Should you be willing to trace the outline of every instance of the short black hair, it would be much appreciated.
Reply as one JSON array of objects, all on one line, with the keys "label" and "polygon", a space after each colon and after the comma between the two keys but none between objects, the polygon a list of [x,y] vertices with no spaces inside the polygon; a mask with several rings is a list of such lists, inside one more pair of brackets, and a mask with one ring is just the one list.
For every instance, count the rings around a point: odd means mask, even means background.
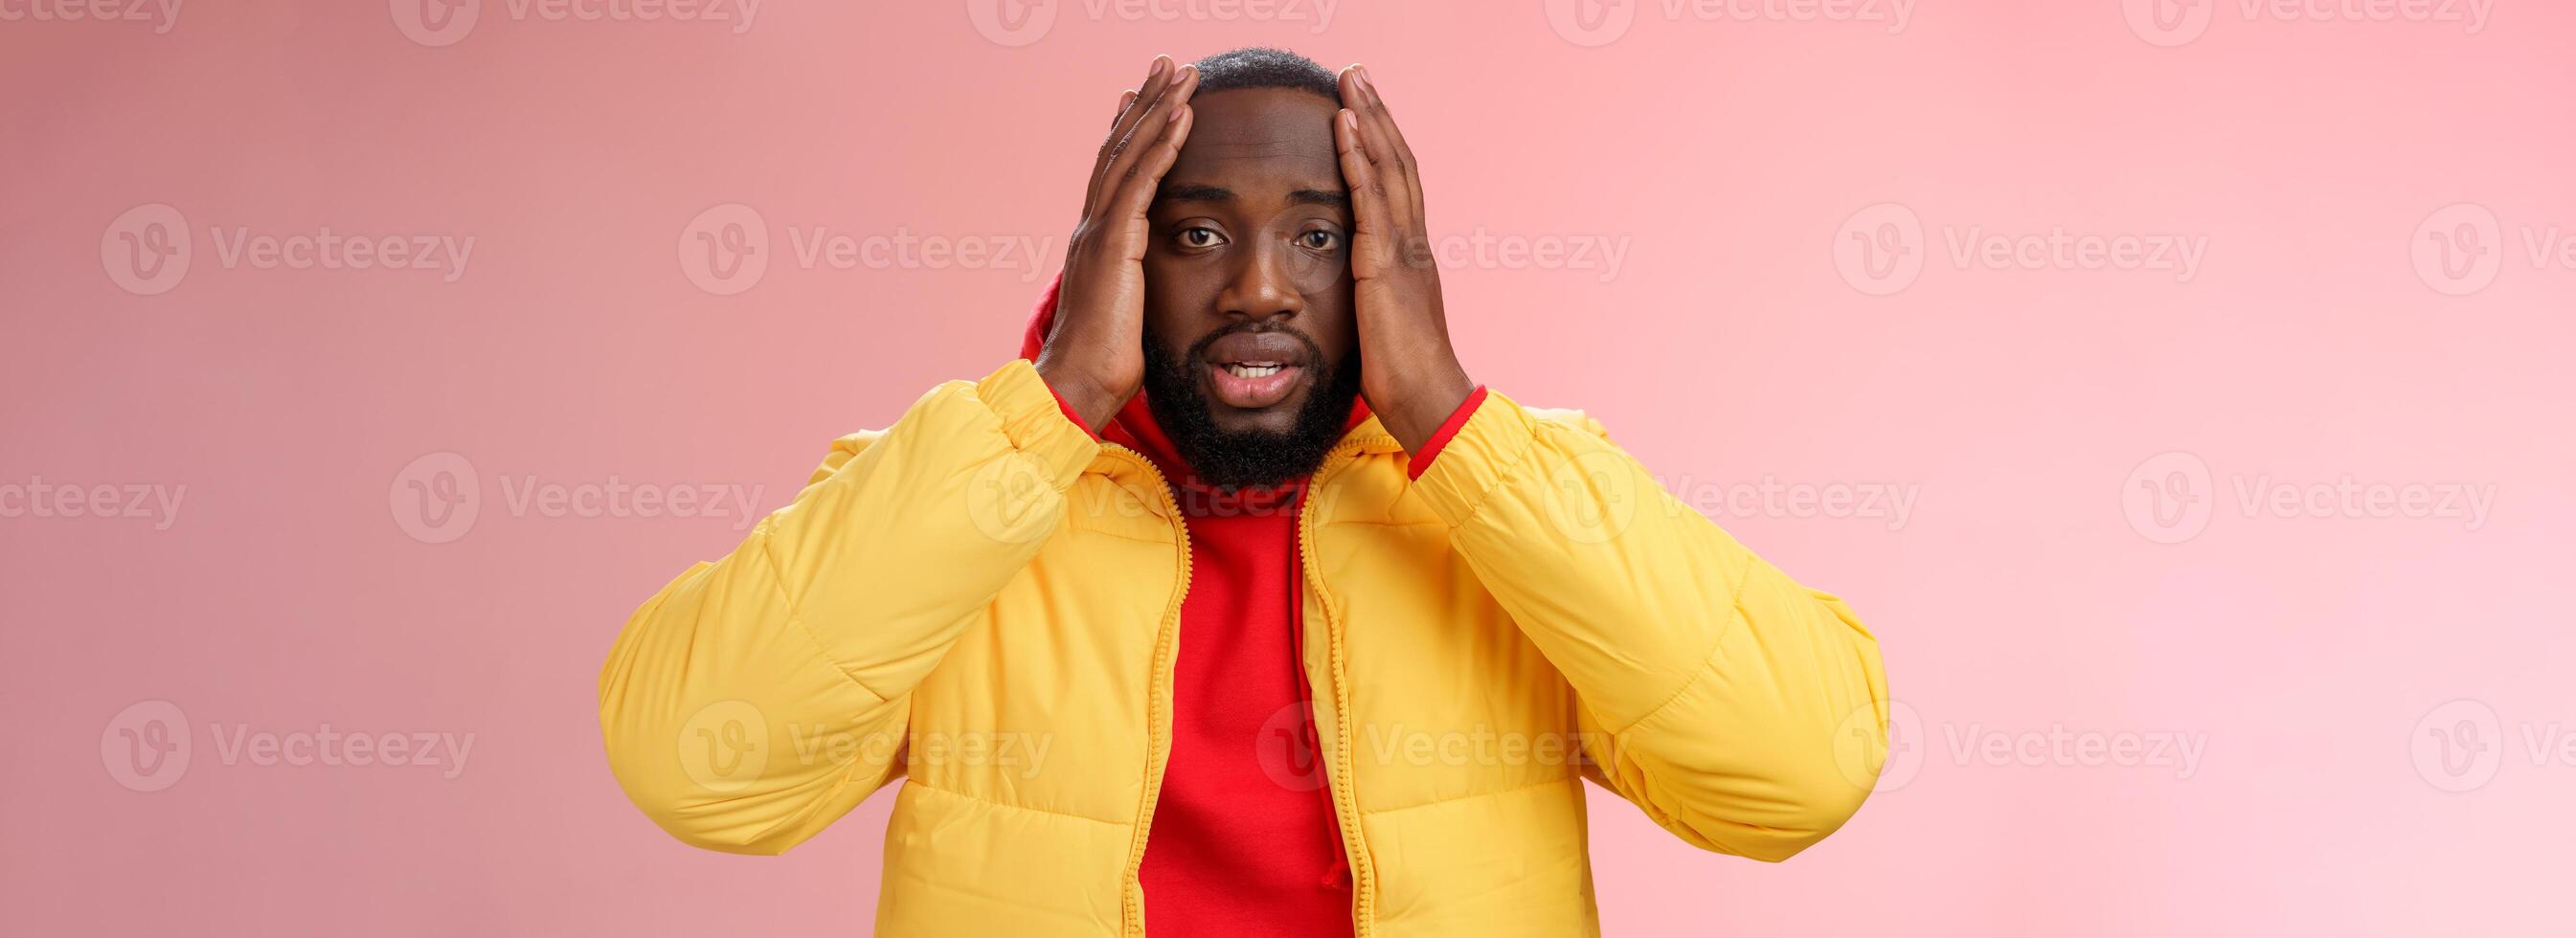
[{"label": "short black hair", "polygon": [[1292,51],[1271,47],[1254,46],[1234,49],[1205,57],[1193,64],[1200,76],[1196,94],[1205,94],[1233,89],[1275,87],[1309,91],[1339,103],[1340,98],[1337,74]]}]

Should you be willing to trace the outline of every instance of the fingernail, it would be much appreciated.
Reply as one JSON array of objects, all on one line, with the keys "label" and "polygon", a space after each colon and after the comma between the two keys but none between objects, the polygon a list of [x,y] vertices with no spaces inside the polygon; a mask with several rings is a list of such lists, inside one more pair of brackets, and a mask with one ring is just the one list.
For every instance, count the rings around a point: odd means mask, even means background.
[{"label": "fingernail", "polygon": [[1158,55],[1151,64],[1149,71],[1149,76],[1160,76],[1170,66],[1172,61],[1168,55]]}]

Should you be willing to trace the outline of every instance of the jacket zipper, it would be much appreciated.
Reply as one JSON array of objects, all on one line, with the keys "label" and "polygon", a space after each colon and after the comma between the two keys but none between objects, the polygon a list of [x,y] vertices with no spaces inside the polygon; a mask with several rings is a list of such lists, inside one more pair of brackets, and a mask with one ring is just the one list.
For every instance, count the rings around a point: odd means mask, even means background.
[{"label": "jacket zipper", "polygon": [[[1302,531],[1292,525],[1292,561],[1296,570],[1296,593],[1291,599],[1292,659],[1296,667],[1299,691],[1304,711],[1302,743],[1314,769],[1321,776],[1324,772],[1320,730],[1315,717],[1313,684],[1305,659],[1304,560],[1301,546]],[[1315,792],[1328,813],[1326,831],[1335,843],[1334,860],[1321,880],[1324,886],[1348,892],[1353,891],[1338,808],[1329,784],[1319,784]],[[1296,507],[1301,514],[1306,500],[1311,499],[1311,485],[1299,485]]]},{"label": "jacket zipper", "polygon": [[1169,734],[1154,731],[1168,716],[1170,702],[1167,688],[1173,679],[1179,620],[1190,584],[1192,561],[1188,529],[1167,478],[1141,453],[1119,444],[1101,441],[1102,451],[1128,457],[1154,481],[1157,493],[1176,532],[1178,552],[1176,585],[1158,630],[1153,663],[1154,676],[1148,692],[1148,770],[1129,854],[1121,882],[1123,915],[1122,932],[1138,938],[1145,934],[1141,893],[1141,867],[1170,747]]},{"label": "jacket zipper", "polygon": [[[1336,713],[1334,758],[1323,765],[1354,888],[1353,915],[1355,938],[1373,935],[1374,867],[1364,851],[1355,798],[1345,790],[1354,771],[1343,638],[1340,623],[1317,571],[1311,537],[1316,500],[1313,496],[1327,477],[1354,453],[1378,438],[1374,436],[1338,442],[1309,480],[1298,507],[1297,550],[1306,585],[1325,612]],[[1132,938],[1144,936],[1140,872],[1170,744],[1168,734],[1157,735],[1153,729],[1166,717],[1170,704],[1165,688],[1172,679],[1180,615],[1190,583],[1192,557],[1188,531],[1167,477],[1139,452],[1120,444],[1101,440],[1102,450],[1131,460],[1155,482],[1156,492],[1175,530],[1179,549],[1176,586],[1158,631],[1154,665],[1155,677],[1148,696],[1149,772],[1122,881],[1123,931]],[[1304,651],[1301,641],[1297,659],[1303,677]]]},{"label": "jacket zipper", "polygon": [[[1316,596],[1323,611],[1329,647],[1329,673],[1336,713],[1333,758],[1325,761],[1326,783],[1342,833],[1345,860],[1349,864],[1354,894],[1352,912],[1355,938],[1368,938],[1373,932],[1375,888],[1373,862],[1365,849],[1354,794],[1349,790],[1354,777],[1352,724],[1348,688],[1344,634],[1330,594],[1324,587],[1314,551],[1312,534],[1318,494],[1330,474],[1349,462],[1349,457],[1376,437],[1348,439],[1336,444],[1310,479],[1299,508],[1297,548],[1307,587]],[[1299,648],[1301,671],[1305,649]]]}]

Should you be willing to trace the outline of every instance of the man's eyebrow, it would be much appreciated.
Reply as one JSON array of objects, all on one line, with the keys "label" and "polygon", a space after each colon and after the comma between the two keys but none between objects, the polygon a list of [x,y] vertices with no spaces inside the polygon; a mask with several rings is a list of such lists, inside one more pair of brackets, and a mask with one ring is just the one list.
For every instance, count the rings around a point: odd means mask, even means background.
[{"label": "man's eyebrow", "polygon": [[1318,204],[1348,210],[1350,203],[1347,194],[1343,192],[1311,189],[1300,189],[1290,192],[1289,197],[1290,204]]},{"label": "man's eyebrow", "polygon": [[1153,202],[1203,202],[1230,203],[1237,197],[1232,190],[1216,186],[1197,184],[1167,184],[1159,187]]}]

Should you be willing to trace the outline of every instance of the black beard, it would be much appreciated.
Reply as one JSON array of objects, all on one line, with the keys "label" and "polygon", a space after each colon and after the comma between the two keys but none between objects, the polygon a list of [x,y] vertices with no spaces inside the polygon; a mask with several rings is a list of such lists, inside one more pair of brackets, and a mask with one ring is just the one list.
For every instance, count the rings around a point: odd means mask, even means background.
[{"label": "black beard", "polygon": [[1268,487],[1311,474],[1341,437],[1359,391],[1359,356],[1356,349],[1339,365],[1328,363],[1313,342],[1294,330],[1280,330],[1307,345],[1309,368],[1317,369],[1316,386],[1300,409],[1292,430],[1227,432],[1214,425],[1211,400],[1201,391],[1197,373],[1208,345],[1233,332],[1264,331],[1247,321],[1211,333],[1194,342],[1180,360],[1171,359],[1162,340],[1149,326],[1143,333],[1145,360],[1143,383],[1150,411],[1199,482],[1224,488]]}]

